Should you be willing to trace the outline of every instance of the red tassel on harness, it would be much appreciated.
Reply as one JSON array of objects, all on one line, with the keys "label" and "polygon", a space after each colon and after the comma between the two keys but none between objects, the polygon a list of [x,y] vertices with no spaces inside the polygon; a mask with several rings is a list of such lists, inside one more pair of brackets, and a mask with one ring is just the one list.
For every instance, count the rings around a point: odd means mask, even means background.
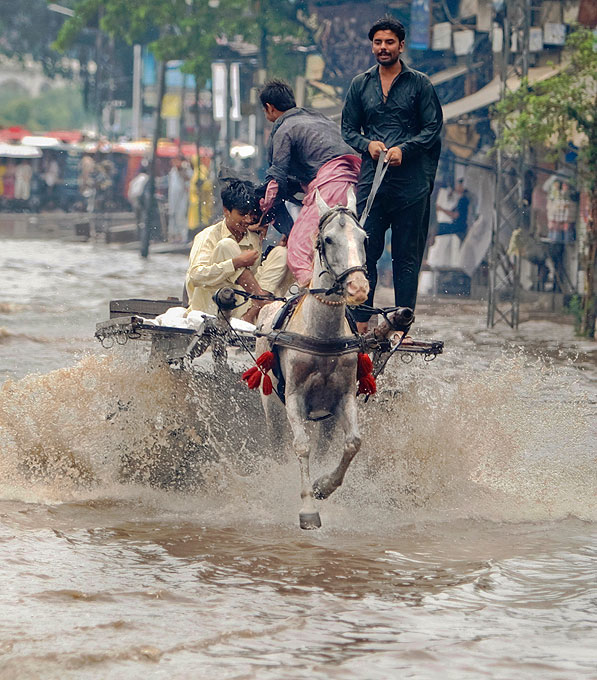
[{"label": "red tassel on harness", "polygon": [[359,380],[358,394],[367,394],[371,395],[376,393],[376,380],[372,374],[368,374],[364,376]]},{"label": "red tassel on harness", "polygon": [[247,382],[247,386],[251,389],[255,389],[260,386],[261,380],[261,372],[257,366],[253,366],[243,373],[242,380]]},{"label": "red tassel on harness", "polygon": [[371,374],[373,369],[373,364],[371,359],[368,354],[364,353],[358,353],[357,374],[357,379],[361,380],[360,379],[367,375]]},{"label": "red tassel on harness", "polygon": [[271,395],[273,391],[273,386],[271,378],[266,374],[273,368],[275,360],[274,354],[270,351],[266,351],[256,359],[256,365],[245,371],[242,376],[242,380],[246,382],[249,389],[257,389],[260,385],[263,374],[263,394],[267,396]]},{"label": "red tassel on harness", "polygon": [[256,365],[262,368],[266,373],[272,369],[274,365],[275,358],[273,352],[269,351],[266,351],[259,356],[256,360]]},{"label": "red tassel on harness", "polygon": [[261,382],[262,373],[258,369],[247,379],[247,385],[249,389],[256,389],[260,386]]},{"label": "red tassel on harness", "polygon": [[245,371],[242,375],[242,379],[243,381],[247,381],[258,369],[255,365]]},{"label": "red tassel on harness", "polygon": [[262,390],[264,395],[267,396],[271,395],[273,391],[273,386],[272,381],[269,375],[264,375],[263,382]]},{"label": "red tassel on harness", "polygon": [[364,353],[358,353],[357,374],[357,378],[359,382],[358,394],[366,394],[371,395],[376,393],[376,380],[372,373],[373,369],[373,364],[371,359],[368,354]]}]

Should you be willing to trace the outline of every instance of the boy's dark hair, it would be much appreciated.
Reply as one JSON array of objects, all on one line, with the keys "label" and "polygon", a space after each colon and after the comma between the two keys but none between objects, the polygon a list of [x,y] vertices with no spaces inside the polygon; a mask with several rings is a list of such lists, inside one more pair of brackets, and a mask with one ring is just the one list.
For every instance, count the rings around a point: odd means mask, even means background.
[{"label": "boy's dark hair", "polygon": [[377,31],[381,31],[388,30],[393,32],[401,43],[405,38],[406,33],[403,24],[392,16],[386,15],[386,16],[376,21],[370,29],[368,35],[369,40],[372,41],[374,36]]},{"label": "boy's dark hair", "polygon": [[259,213],[259,199],[255,191],[255,187],[253,183],[249,181],[236,179],[230,179],[221,191],[221,197],[223,205],[226,209],[231,210],[235,209],[240,213],[244,215],[251,213]]},{"label": "boy's dark hair", "polygon": [[292,88],[285,82],[281,80],[275,79],[265,83],[259,94],[261,103],[263,107],[268,103],[275,107],[278,111],[286,111],[297,106]]}]

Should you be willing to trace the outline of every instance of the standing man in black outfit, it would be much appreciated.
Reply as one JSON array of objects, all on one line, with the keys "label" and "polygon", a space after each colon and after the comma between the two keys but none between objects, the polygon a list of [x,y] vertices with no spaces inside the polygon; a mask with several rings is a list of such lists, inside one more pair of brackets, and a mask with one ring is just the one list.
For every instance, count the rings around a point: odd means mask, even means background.
[{"label": "standing man in black outfit", "polygon": [[[395,301],[396,306],[415,307],[419,273],[428,232],[429,220],[428,202],[437,165],[439,141],[442,124],[441,106],[428,76],[408,67],[400,57],[405,47],[405,30],[402,24],[389,16],[373,24],[368,35],[378,64],[354,78],[348,91],[342,114],[342,134],[345,141],[362,155],[363,161],[357,189],[357,209],[362,213],[373,182],[377,161],[382,151],[387,152],[385,161],[390,166],[380,187],[364,227],[368,235],[367,263],[370,292],[368,304],[372,304],[377,280],[377,263],[383,252],[386,230],[392,228],[391,242]],[[360,332],[365,332],[370,315],[362,312],[356,314]]]}]

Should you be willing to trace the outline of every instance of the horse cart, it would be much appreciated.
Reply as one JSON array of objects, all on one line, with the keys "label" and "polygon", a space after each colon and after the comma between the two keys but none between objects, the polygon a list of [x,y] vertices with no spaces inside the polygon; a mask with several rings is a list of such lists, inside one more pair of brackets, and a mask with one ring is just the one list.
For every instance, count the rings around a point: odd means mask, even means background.
[{"label": "horse cart", "polygon": [[[416,342],[407,337],[414,318],[413,310],[407,307],[373,308],[364,304],[369,294],[369,283],[366,275],[365,234],[356,215],[356,199],[349,190],[346,206],[329,207],[317,193],[316,200],[320,217],[313,264],[312,287],[302,289],[288,300],[271,297],[271,303],[262,307],[256,326],[234,318],[234,309],[240,306],[237,298],[259,298],[241,290],[221,288],[212,296],[218,311],[213,317],[197,311],[186,312],[177,300],[149,303],[145,301],[118,301],[111,304],[111,320],[98,324],[96,335],[103,345],[114,343],[123,344],[130,340],[151,341],[150,359],[185,369],[192,368],[194,360],[210,348],[217,368],[225,369],[229,347],[235,347],[246,354],[255,364],[241,375],[251,389],[260,389],[268,429],[288,423],[299,463],[301,480],[299,521],[301,529],[316,529],[322,525],[315,501],[327,498],[341,485],[348,467],[361,446],[357,402],[358,393],[367,398],[376,391],[376,380],[392,357],[400,356],[407,362],[417,353],[430,361],[443,351],[443,342]],[[326,419],[332,416],[343,431],[342,455],[336,468],[311,482],[308,459],[315,447],[309,421]],[[367,314],[380,313],[385,320],[378,327],[363,335],[358,333],[350,311],[355,308]]]},{"label": "horse cart", "polygon": [[[154,321],[172,309],[181,309],[182,302],[174,297],[163,300],[131,299],[111,300],[109,307],[109,319],[96,324],[95,337],[105,349],[122,346],[133,340],[150,346],[150,360],[175,369],[192,370],[192,361],[210,350],[216,369],[227,366],[228,351],[232,350],[254,360],[256,341],[260,336],[291,346],[304,344],[305,352],[311,348],[298,337],[294,338],[277,329],[271,334],[263,333],[251,324],[240,324],[223,310],[216,316],[203,315],[202,323],[180,323],[183,317],[170,317],[175,326]],[[403,345],[385,337],[379,338],[372,334],[363,340],[362,347],[372,354],[375,378],[382,373],[389,359],[394,356],[399,357],[403,363],[410,363],[416,355],[421,355],[425,361],[431,361],[443,352],[444,343],[440,341],[413,341]],[[219,297],[225,299],[235,292],[227,288],[219,292]]]}]

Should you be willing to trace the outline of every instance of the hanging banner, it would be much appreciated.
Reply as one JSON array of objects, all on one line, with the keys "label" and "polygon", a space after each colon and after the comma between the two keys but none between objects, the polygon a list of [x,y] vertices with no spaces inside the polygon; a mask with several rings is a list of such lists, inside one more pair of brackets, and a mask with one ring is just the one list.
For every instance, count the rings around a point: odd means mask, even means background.
[{"label": "hanging banner", "polygon": [[213,119],[217,121],[227,120],[227,82],[228,76],[226,63],[222,62],[212,62],[212,95]]},{"label": "hanging banner", "polygon": [[[195,77],[189,74],[183,74],[180,69],[183,62],[179,60],[167,62],[166,71],[166,87],[172,89],[182,88],[184,84],[187,89],[191,89],[195,87]],[[152,87],[157,86],[157,67],[154,55],[144,47],[142,59],[142,82],[145,87]]]},{"label": "hanging banner", "polygon": [[240,89],[240,64],[237,62],[230,64],[230,119],[233,121],[240,121],[242,118],[241,112]]},{"label": "hanging banner", "polygon": [[179,119],[181,114],[182,98],[179,94],[165,93],[162,102],[162,116],[167,119]]},{"label": "hanging banner", "polygon": [[409,36],[409,48],[424,50],[429,49],[430,43],[430,0],[413,0],[411,7],[411,18]]},{"label": "hanging banner", "polygon": [[475,34],[473,30],[462,30],[460,31],[454,31],[453,35],[454,51],[455,55],[459,56],[469,54],[473,51]]},{"label": "hanging banner", "polygon": [[542,51],[543,47],[543,31],[541,27],[531,27],[529,33],[529,52],[538,52]]},{"label": "hanging banner", "polygon": [[442,22],[434,25],[433,30],[432,49],[435,51],[441,51],[450,50],[452,46],[452,27],[450,22]]}]

